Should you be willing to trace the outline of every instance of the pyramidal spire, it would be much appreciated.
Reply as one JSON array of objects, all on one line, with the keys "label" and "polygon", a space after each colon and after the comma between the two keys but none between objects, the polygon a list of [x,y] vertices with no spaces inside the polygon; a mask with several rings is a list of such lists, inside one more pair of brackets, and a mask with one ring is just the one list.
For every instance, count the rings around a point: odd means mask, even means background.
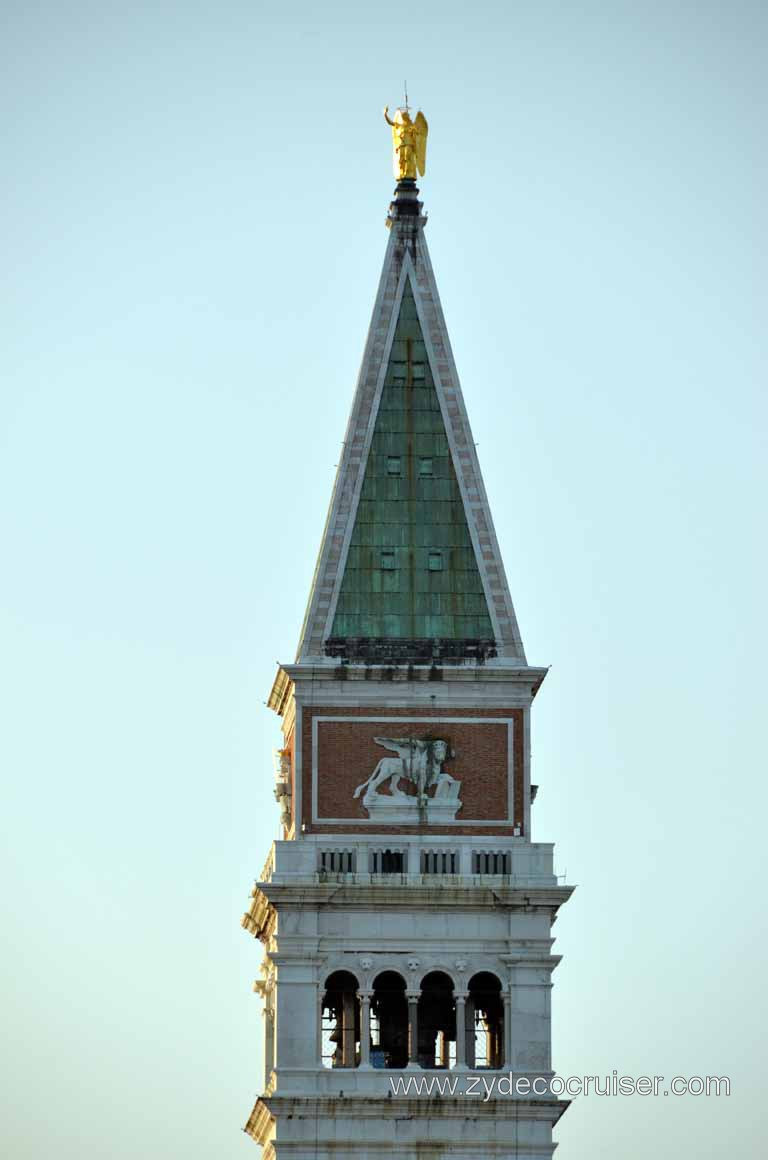
[{"label": "pyramidal spire", "polygon": [[399,109],[393,124],[397,185],[387,220],[389,239],[298,651],[298,662],[337,658],[369,663],[454,663],[498,657],[510,665],[527,665],[424,234],[426,221],[415,178],[416,163],[422,173],[427,127],[422,115],[424,142],[408,167],[397,144]]}]

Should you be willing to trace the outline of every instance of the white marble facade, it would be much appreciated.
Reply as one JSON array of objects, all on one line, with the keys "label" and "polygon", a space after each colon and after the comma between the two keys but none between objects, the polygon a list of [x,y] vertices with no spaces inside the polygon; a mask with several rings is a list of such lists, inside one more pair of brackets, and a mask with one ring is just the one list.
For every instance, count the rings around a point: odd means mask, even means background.
[{"label": "white marble facade", "polygon": [[[265,1006],[265,1053],[262,1095],[248,1120],[247,1132],[264,1147],[266,1160],[330,1160],[342,1155],[367,1160],[393,1155],[408,1160],[474,1160],[477,1156],[539,1160],[553,1153],[552,1127],[568,1104],[551,1096],[483,1099],[460,1095],[425,1098],[394,1093],[390,1081],[405,1076],[462,1077],[491,1072],[474,1067],[459,1027],[468,1016],[472,980],[481,975],[497,979],[504,1018],[494,1075],[533,1079],[552,1075],[550,1008],[552,976],[559,959],[553,952],[552,921],[572,891],[554,876],[552,845],[530,841],[530,760],[527,739],[529,707],[544,672],[494,663],[488,665],[481,679],[470,668],[447,671],[437,690],[421,672],[406,681],[353,671],[339,682],[332,666],[285,666],[275,685],[284,691],[274,705],[300,734],[304,709],[320,704],[335,714],[417,709],[426,704],[448,716],[457,708],[523,709],[526,739],[524,753],[525,833],[424,830],[418,818],[397,833],[339,825],[314,833],[300,821],[312,804],[302,800],[301,777],[295,778],[298,825],[287,840],[274,843],[243,924],[264,943],[264,963],[257,987]],[[401,979],[409,1013],[418,1012],[423,981],[435,972],[448,980],[456,1032],[444,1065],[431,1070],[411,1047],[401,1069],[375,1065],[372,1019],[376,983],[384,974]],[[338,972],[351,976],[359,1026],[353,1047],[330,1067],[323,1054],[322,1006],[328,980]],[[357,784],[363,799],[388,777],[401,777],[402,756],[384,744],[380,750],[394,765],[362,767]],[[297,745],[296,763],[312,759]],[[391,743],[398,735],[391,729],[380,738]]]},{"label": "white marble facade", "polygon": [[[504,1009],[503,1050],[494,1073],[530,1078],[551,1076],[550,988],[558,957],[552,954],[551,917],[570,892],[552,875],[552,847],[509,838],[495,841],[480,837],[408,840],[408,874],[369,874],[371,852],[399,845],[390,835],[366,835],[353,841],[322,835],[276,844],[260,891],[277,913],[275,928],[268,939],[260,987],[268,1012],[263,1096],[249,1122],[249,1131],[267,1147],[266,1155],[307,1158],[353,1155],[361,1159],[385,1156],[459,1158],[514,1155],[532,1160],[552,1153],[551,1128],[566,1105],[551,1097],[523,1100],[504,1097],[483,1102],[481,1116],[476,1115],[479,1099],[457,1094],[427,1101],[392,1094],[391,1079],[406,1075],[486,1075],[456,1052],[448,1067],[431,1070],[416,1062],[395,1070],[372,1066],[367,1050],[344,1066],[328,1068],[322,1058],[321,1008],[326,980],[340,970],[354,977],[368,1032],[369,1004],[377,977],[393,971],[403,978],[407,997],[418,1002],[421,983],[433,971],[449,977],[457,1010],[466,1001],[470,980],[482,973],[498,977]],[[421,873],[421,852],[458,847],[457,869],[473,869],[472,855],[489,847],[509,857],[506,875],[459,873],[434,877]],[[332,849],[355,855],[344,863],[355,870],[338,873],[320,868]],[[419,1148],[431,1140],[434,1151],[422,1153]]]}]

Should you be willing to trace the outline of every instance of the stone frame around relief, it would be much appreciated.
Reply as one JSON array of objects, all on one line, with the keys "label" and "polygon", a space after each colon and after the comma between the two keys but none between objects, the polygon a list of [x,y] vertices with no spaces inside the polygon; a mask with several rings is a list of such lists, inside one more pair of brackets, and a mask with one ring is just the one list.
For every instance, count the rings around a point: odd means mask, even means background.
[{"label": "stone frame around relief", "polygon": [[312,723],[311,787],[312,795],[312,824],[320,826],[331,825],[380,827],[381,823],[375,819],[349,816],[345,817],[334,817],[318,816],[318,765],[319,725],[325,722],[337,722],[381,724],[389,724],[396,728],[405,724],[425,724],[433,729],[441,724],[486,725],[507,725],[507,817],[500,819],[469,819],[461,816],[461,810],[455,819],[440,821],[440,828],[454,828],[502,826],[514,827],[515,762],[514,757],[514,718],[500,717],[412,716],[356,716],[340,714],[313,716]]}]

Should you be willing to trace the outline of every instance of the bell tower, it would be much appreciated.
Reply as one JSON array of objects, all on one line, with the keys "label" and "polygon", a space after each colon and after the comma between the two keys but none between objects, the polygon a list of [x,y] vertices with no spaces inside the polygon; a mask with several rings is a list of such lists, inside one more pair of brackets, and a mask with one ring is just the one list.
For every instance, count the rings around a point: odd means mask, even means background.
[{"label": "bell tower", "polygon": [[[547,670],[527,664],[426,244],[416,176],[424,170],[427,120],[399,109],[392,124],[397,185],[389,212],[387,249],[296,660],[279,666],[268,704],[281,718],[284,741],[274,763],[284,836],[269,853],[242,925],[264,945],[258,990],[265,1003],[265,1085],[245,1128],[270,1160],[338,1157],[467,1160],[496,1157],[538,1160],[553,1153],[552,1128],[568,1105],[550,1092],[550,993],[553,968],[551,925],[572,889],[558,884],[552,868],[553,846],[531,840],[530,708]],[[495,1082],[491,1099],[476,1077]]]}]

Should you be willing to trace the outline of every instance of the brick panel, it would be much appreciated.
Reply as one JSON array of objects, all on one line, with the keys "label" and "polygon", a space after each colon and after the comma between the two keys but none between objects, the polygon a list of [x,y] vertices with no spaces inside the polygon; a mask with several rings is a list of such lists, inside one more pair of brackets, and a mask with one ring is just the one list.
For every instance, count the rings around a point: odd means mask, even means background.
[{"label": "brick panel", "polygon": [[[523,823],[523,712],[519,709],[468,709],[430,710],[320,707],[314,706],[303,711],[303,763],[302,780],[306,832],[363,833],[370,831],[370,825],[359,825],[369,817],[360,799],[353,799],[354,789],[366,780],[382,757],[394,755],[374,742],[374,736],[432,736],[446,739],[456,754],[445,762],[445,771],[461,781],[462,808],[451,826],[377,826],[375,830],[388,833],[447,832],[460,834],[509,833],[510,825],[498,825],[496,820],[507,818],[508,780],[508,735],[506,723],[488,724],[444,720],[440,718],[512,719],[515,783],[514,822]],[[386,721],[319,721],[318,726],[318,817],[345,818],[327,825],[311,822],[312,780],[312,724],[315,717],[386,717]],[[461,826],[461,820],[480,822],[488,818],[489,826]],[[399,786],[404,793],[413,792],[405,779]],[[398,718],[419,717],[420,721],[398,723]]]}]

